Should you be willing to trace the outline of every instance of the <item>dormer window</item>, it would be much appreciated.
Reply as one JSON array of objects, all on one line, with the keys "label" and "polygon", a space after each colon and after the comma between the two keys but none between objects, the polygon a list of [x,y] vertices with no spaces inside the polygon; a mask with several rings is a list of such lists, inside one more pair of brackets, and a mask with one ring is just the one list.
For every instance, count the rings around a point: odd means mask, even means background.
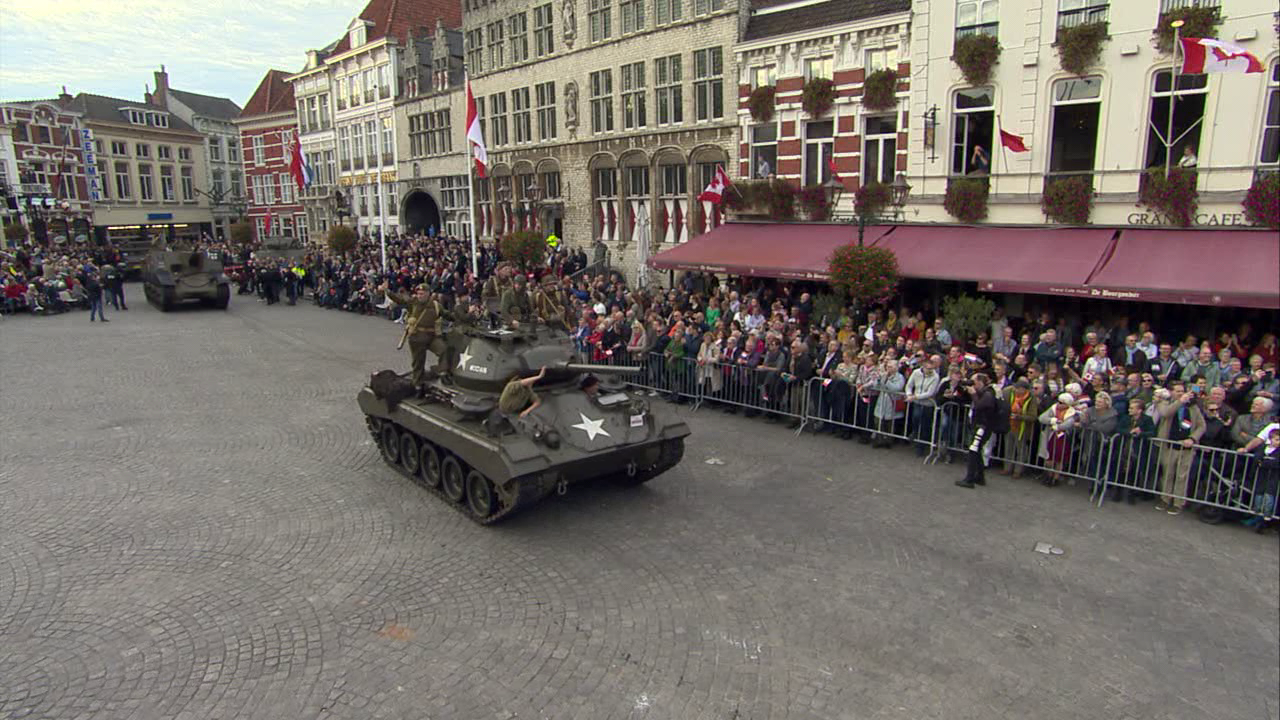
[{"label": "dormer window", "polygon": [[365,25],[361,24],[350,29],[349,36],[349,43],[352,48],[361,46],[366,43],[367,29]]},{"label": "dormer window", "polygon": [[128,110],[128,119],[131,124],[142,125],[147,125],[145,115],[142,111],[136,110]]},{"label": "dormer window", "polygon": [[155,127],[164,128],[170,127],[167,115],[156,113],[149,113],[149,124]]}]

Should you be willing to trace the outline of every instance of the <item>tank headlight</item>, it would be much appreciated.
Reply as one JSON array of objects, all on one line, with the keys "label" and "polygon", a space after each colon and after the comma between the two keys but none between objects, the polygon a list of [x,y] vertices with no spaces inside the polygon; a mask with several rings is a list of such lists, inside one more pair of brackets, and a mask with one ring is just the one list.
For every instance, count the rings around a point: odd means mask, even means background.
[{"label": "tank headlight", "polygon": [[557,449],[561,443],[561,437],[557,430],[550,430],[543,434],[543,440],[547,446],[553,449]]}]

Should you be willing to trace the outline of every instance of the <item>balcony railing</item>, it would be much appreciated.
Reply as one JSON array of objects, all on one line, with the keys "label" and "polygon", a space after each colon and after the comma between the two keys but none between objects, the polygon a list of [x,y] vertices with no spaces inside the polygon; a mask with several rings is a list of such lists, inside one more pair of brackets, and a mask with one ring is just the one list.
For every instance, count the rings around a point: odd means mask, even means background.
[{"label": "balcony railing", "polygon": [[1216,8],[1220,8],[1221,4],[1221,0],[1161,0],[1160,12],[1163,14],[1178,9],[1193,7]]},{"label": "balcony railing", "polygon": [[998,22],[958,27],[955,32],[955,39],[959,40],[962,38],[981,34],[993,36],[997,36],[998,32]]},{"label": "balcony railing", "polygon": [[1109,19],[1109,4],[1102,3],[1097,5],[1068,11],[1059,11],[1057,26],[1059,30],[1097,23],[1107,23]]},{"label": "balcony railing", "polygon": [[1086,178],[1091,190],[1095,189],[1094,180],[1094,173],[1091,171],[1052,171],[1045,174],[1043,188],[1046,193],[1055,184],[1068,179],[1075,178]]}]

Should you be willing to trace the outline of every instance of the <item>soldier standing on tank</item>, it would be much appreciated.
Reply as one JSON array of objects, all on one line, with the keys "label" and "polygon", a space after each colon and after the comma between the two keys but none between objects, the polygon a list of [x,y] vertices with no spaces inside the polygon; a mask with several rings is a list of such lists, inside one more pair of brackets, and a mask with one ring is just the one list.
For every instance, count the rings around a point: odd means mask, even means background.
[{"label": "soldier standing on tank", "polygon": [[532,318],[532,301],[525,286],[526,279],[523,273],[517,273],[513,278],[513,285],[503,293],[501,304],[501,314],[504,321],[515,327],[522,323],[529,322]]},{"label": "soldier standing on tank", "polygon": [[[407,308],[405,324],[411,355],[411,383],[415,386],[448,372],[447,358],[448,354],[446,343],[440,338],[445,312],[439,301],[433,298],[428,285],[421,283],[412,297],[399,293],[389,291],[388,285],[385,281],[379,288],[393,302]],[[428,378],[424,372],[427,350],[436,354],[438,359]]]}]

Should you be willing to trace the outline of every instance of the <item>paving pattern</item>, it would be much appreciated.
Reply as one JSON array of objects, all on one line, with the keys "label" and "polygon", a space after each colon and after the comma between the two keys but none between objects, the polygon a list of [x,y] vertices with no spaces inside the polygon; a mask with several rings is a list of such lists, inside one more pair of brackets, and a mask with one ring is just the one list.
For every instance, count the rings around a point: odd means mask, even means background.
[{"label": "paving pattern", "polygon": [[[0,320],[0,718],[359,718],[655,720],[968,719],[1206,720],[1278,718],[1280,554],[1275,538],[1134,507],[1089,508],[1078,491],[995,477],[985,490],[954,489],[959,466],[921,467],[909,453],[805,435],[704,408],[689,415],[693,430],[683,464],[642,488],[578,487],[491,528],[477,527],[381,464],[353,398],[370,371],[408,363],[394,351],[399,326],[307,306],[270,308],[236,295],[230,310],[159,313],[131,286],[133,309],[92,325],[85,314]],[[1066,549],[1060,557],[1031,552],[1041,539]]]}]

